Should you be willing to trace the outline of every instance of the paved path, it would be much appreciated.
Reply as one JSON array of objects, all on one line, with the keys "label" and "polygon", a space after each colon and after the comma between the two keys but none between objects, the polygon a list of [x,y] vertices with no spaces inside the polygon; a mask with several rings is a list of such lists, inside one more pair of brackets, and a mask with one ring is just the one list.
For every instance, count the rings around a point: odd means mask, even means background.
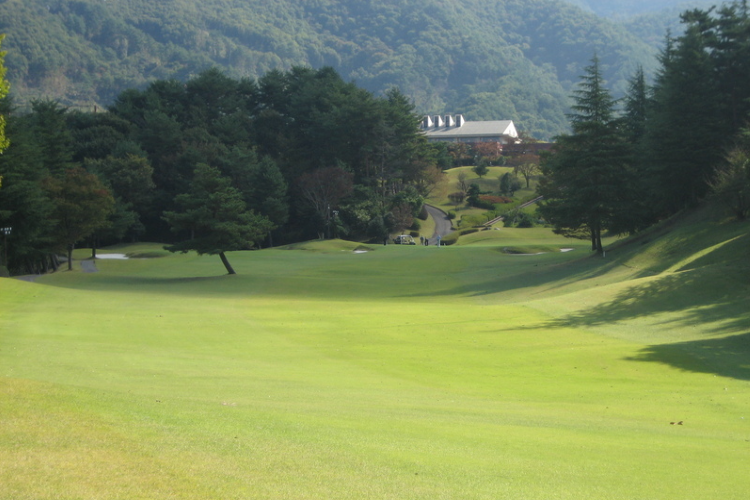
[{"label": "paved path", "polygon": [[444,211],[436,207],[429,205],[424,205],[428,213],[435,221],[435,231],[433,235],[429,240],[429,245],[436,245],[438,236],[443,237],[451,232],[452,232],[452,224],[447,215]]},{"label": "paved path", "polygon": [[95,261],[91,259],[87,259],[85,260],[81,260],[80,262],[83,272],[89,273],[93,273],[98,272]]}]

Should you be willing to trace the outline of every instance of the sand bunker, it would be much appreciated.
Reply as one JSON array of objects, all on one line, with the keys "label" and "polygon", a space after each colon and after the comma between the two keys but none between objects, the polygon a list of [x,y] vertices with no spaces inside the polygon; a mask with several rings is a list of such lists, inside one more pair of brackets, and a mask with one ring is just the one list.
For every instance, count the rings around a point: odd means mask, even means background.
[{"label": "sand bunker", "polygon": [[128,259],[127,254],[122,254],[113,253],[109,254],[97,254],[97,259],[116,259],[123,260]]}]

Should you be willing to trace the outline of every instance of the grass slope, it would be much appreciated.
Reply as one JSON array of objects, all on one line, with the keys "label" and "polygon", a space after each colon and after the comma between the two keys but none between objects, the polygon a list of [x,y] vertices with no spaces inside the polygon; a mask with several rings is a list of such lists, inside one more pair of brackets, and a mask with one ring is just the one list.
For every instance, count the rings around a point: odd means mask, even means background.
[{"label": "grass slope", "polygon": [[[434,190],[428,202],[448,212],[456,212],[457,218],[454,225],[460,225],[461,218],[465,216],[477,216],[485,214],[488,210],[468,206],[465,202],[457,206],[447,198],[450,194],[460,190],[459,174],[464,173],[466,185],[477,184],[482,192],[499,193],[499,179],[504,174],[513,172],[513,167],[488,167],[488,173],[481,178],[474,173],[472,166],[464,166],[446,170],[441,181]],[[514,195],[515,200],[524,200],[534,198],[537,182],[534,178],[531,182],[529,188],[525,188],[525,182],[521,176],[522,186]],[[526,211],[532,213],[537,207],[533,206]]]},{"label": "grass slope", "polygon": [[[562,240],[548,232],[505,229],[468,235],[452,248],[377,246],[362,254],[346,242],[313,242],[293,248],[234,253],[229,257],[240,275],[227,277],[218,258],[163,254],[158,246],[111,249],[151,258],[96,261],[100,273],[62,272],[28,283],[5,278],[0,283],[0,499],[156,498],[465,499],[744,499],[750,487],[747,465],[750,454],[750,286],[748,225],[720,220],[703,211],[634,239],[613,244],[605,259],[588,257],[585,243]],[[502,252],[510,245],[576,250],[525,256]]]}]

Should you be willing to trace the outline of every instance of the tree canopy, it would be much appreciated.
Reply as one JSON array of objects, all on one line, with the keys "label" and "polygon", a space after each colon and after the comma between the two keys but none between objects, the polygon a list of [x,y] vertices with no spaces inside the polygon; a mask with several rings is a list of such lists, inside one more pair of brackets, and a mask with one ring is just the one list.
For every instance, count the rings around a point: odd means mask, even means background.
[{"label": "tree canopy", "polygon": [[739,219],[746,215],[747,140],[743,127],[750,119],[750,88],[746,85],[750,70],[750,20],[746,0],[706,10],[694,9],[683,13],[684,32],[676,38],[668,35],[660,59],[661,67],[652,86],[647,87],[642,70],[638,69],[632,79],[622,109],[619,113],[598,69],[597,58],[582,78],[570,119],[573,134],[560,136],[551,153],[543,157],[542,168],[544,175],[538,191],[546,198],[540,210],[559,232],[572,236],[592,238],[592,248],[601,252],[600,235],[604,229],[619,233],[635,231],[655,221],[702,202],[712,190],[727,203]]},{"label": "tree canopy", "polygon": [[[106,222],[87,234],[93,246],[127,240],[145,239],[167,242],[174,251],[190,249],[209,254],[326,236],[347,234],[358,239],[381,237],[379,222],[403,215],[403,195],[420,200],[431,190],[440,171],[437,167],[438,147],[429,143],[417,127],[420,120],[408,99],[395,88],[379,97],[341,78],[332,68],[313,69],[296,67],[285,72],[274,70],[258,80],[232,78],[212,67],[183,84],[175,80],[158,80],[142,90],[130,89],[121,94],[109,109],[90,112],[73,111],[51,100],[34,101],[28,113],[10,113],[11,148],[0,159],[0,175],[7,175],[0,197],[0,215],[11,221],[31,221],[40,236],[46,228],[45,214],[52,210],[52,191],[41,189],[42,184],[56,186],[73,169],[95,177],[112,196],[114,207],[104,210]],[[27,234],[24,245],[15,245],[10,260],[18,271],[54,248],[53,242]],[[313,188],[313,179],[325,178],[332,192]],[[34,207],[12,202],[21,196],[34,201]],[[219,211],[217,199],[228,206]],[[213,204],[209,218],[206,207]],[[204,234],[195,232],[200,225]]]},{"label": "tree canopy", "polygon": [[236,274],[225,255],[226,251],[245,250],[252,248],[257,240],[265,236],[272,227],[272,223],[266,218],[247,209],[240,192],[231,185],[231,180],[222,176],[218,169],[205,164],[199,164],[195,170],[189,192],[177,196],[175,200],[177,210],[164,212],[164,218],[169,224],[174,232],[186,234],[180,241],[165,248],[173,252],[184,252],[194,250],[200,254],[219,255],[228,273]]},{"label": "tree canopy", "polygon": [[151,81],[174,79],[184,83],[210,66],[219,67],[232,78],[259,78],[274,70],[285,71],[298,65],[317,69],[328,66],[377,96],[396,86],[424,113],[462,112],[473,119],[511,119],[536,136],[547,137],[566,131],[565,115],[569,90],[594,49],[599,53],[604,74],[621,94],[634,63],[653,69],[656,44],[648,45],[616,23],[559,0],[501,0],[489,3],[482,0],[401,2],[344,0],[319,0],[314,2],[242,0],[192,0],[105,2],[97,0],[7,0],[0,3],[0,32],[8,33],[8,70],[16,96],[25,101],[47,95],[67,106],[91,108],[109,105],[127,88],[142,88]]}]

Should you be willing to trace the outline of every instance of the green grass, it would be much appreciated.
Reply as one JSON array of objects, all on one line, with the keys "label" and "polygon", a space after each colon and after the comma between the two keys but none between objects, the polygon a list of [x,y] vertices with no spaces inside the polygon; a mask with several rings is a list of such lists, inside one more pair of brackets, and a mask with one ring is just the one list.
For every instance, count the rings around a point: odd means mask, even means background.
[{"label": "green grass", "polygon": [[[750,488],[750,310],[749,225],[724,220],[702,211],[630,240],[609,240],[607,258],[588,256],[587,242],[560,238],[543,229],[501,229],[465,235],[452,247],[366,246],[343,241],[312,242],[271,250],[229,253],[238,276],[227,276],[218,257],[168,254],[158,244],[104,249],[148,258],[97,261],[98,273],[60,272],[32,283],[0,279],[0,499],[118,499],[122,498],[235,499],[745,499]],[[510,255],[505,248],[544,250],[538,255]]]},{"label": "green grass", "polygon": [[[464,203],[457,207],[448,199],[448,195],[459,190],[458,183],[458,174],[462,172],[466,174],[466,184],[478,183],[482,192],[498,192],[499,186],[499,177],[505,173],[514,171],[512,167],[488,167],[488,174],[480,178],[473,172],[471,166],[453,168],[445,171],[442,182],[437,186],[428,202],[439,207],[447,212],[452,211],[456,213],[458,218],[454,225],[459,225],[461,217],[468,216],[482,216],[487,210],[468,206]],[[531,199],[535,196],[537,181],[533,178],[529,188],[525,188],[525,180],[521,177],[523,188],[515,192],[514,199],[519,200]],[[532,205],[523,211],[534,213],[536,207]]]}]

